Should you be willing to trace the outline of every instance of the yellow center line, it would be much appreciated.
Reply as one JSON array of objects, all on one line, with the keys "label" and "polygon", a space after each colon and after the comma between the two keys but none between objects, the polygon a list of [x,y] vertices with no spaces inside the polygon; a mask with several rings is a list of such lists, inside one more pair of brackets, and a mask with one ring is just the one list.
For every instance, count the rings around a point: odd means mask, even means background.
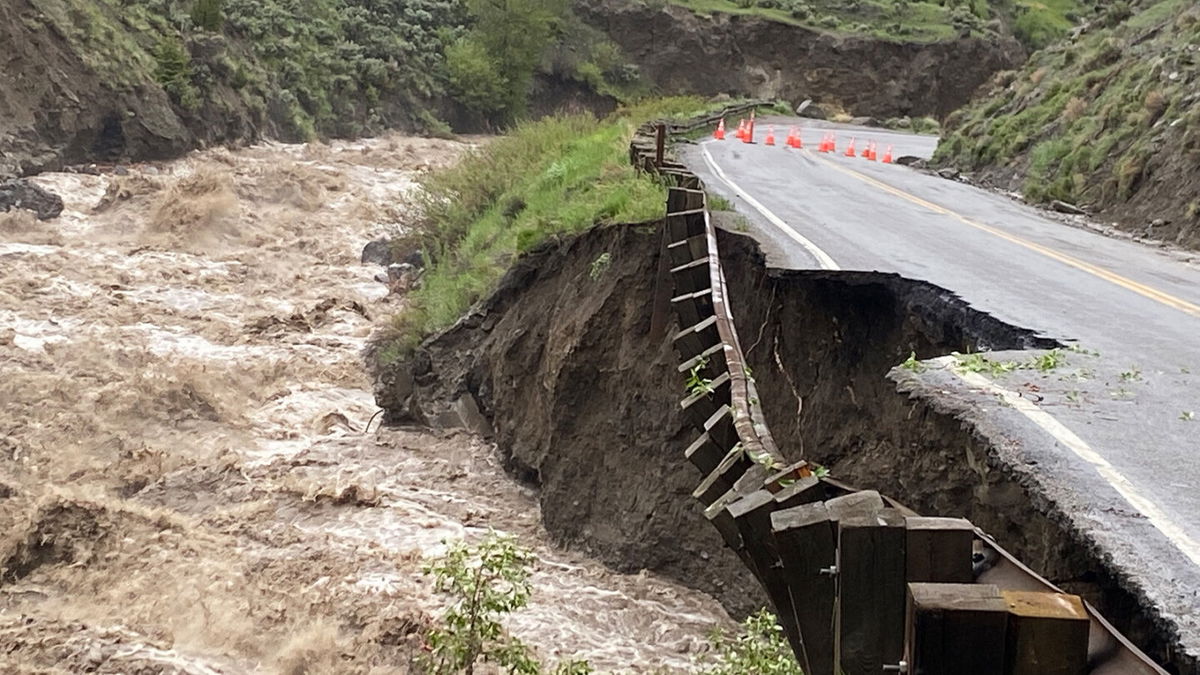
[{"label": "yellow center line", "polygon": [[1031,250],[1107,281],[1160,303],[1196,317],[1200,317],[1200,306],[1128,278],[1101,267],[986,224],[978,222],[951,210],[923,199],[859,172],[840,166],[835,162],[818,155],[814,155],[836,170],[905,200],[940,214],[950,216],[969,226]]}]

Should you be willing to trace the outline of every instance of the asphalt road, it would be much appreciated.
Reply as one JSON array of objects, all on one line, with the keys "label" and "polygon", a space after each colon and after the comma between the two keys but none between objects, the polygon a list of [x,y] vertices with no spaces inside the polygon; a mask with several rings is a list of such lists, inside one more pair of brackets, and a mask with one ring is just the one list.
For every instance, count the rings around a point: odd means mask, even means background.
[{"label": "asphalt road", "polygon": [[[730,199],[767,250],[771,266],[893,272],[949,289],[983,312],[1097,354],[1065,351],[1066,363],[1047,371],[1022,370],[1001,375],[959,374],[946,359],[932,365],[941,386],[990,413],[1054,488],[1051,496],[1068,510],[1180,631],[1187,650],[1200,655],[1200,415],[1200,267],[1185,256],[1065,224],[1008,197],[904,167],[842,156],[848,140],[877,140],[879,157],[892,144],[894,155],[930,156],[937,138],[794,119],[761,119],[753,146],[732,139],[681,148],[680,157],[716,193]],[[802,124],[803,151],[785,148],[782,140],[791,124]],[[825,131],[837,128],[838,153],[822,154],[814,151]],[[762,145],[766,124],[775,121],[778,147]],[[1030,354],[994,354],[997,361],[1027,361]]]}]

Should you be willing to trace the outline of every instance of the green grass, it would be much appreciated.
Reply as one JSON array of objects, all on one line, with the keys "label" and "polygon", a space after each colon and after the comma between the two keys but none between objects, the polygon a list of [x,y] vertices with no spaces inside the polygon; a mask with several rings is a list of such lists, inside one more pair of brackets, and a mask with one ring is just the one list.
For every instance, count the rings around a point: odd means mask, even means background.
[{"label": "green grass", "polygon": [[682,97],[654,101],[626,109],[602,121],[588,115],[561,116],[520,124],[505,136],[490,143],[454,167],[432,175],[423,181],[423,224],[415,236],[431,260],[421,287],[411,294],[408,308],[396,317],[380,358],[385,363],[406,353],[424,337],[454,323],[473,304],[489,293],[514,259],[556,235],[577,233],[598,224],[643,222],[661,219],[665,208],[666,188],[653,177],[637,173],[628,162],[628,145],[635,128],[646,120],[705,111],[701,99]]},{"label": "green grass", "polygon": [[[896,11],[891,0],[860,0],[855,3],[826,1],[808,2],[788,0],[758,0],[752,2],[727,0],[669,0],[674,4],[686,7],[701,15],[725,14],[760,17],[769,20],[840,35],[866,34],[880,39],[925,42],[951,39],[957,32],[952,24],[950,10],[935,2],[913,2],[901,12]],[[794,15],[792,8],[799,4],[808,10]]]},{"label": "green grass", "polygon": [[1185,146],[1193,124],[1200,123],[1200,113],[1191,113],[1182,100],[1191,90],[1182,78],[1170,79],[1171,63],[1190,58],[1190,48],[1200,40],[1200,15],[1187,0],[1162,0],[1142,6],[1133,14],[1115,4],[1097,19],[1097,26],[1072,44],[1055,46],[1034,54],[1023,70],[995,82],[992,92],[952,116],[933,161],[972,170],[1000,167],[1025,173],[1023,188],[1026,198],[1039,203],[1055,199],[1076,203],[1108,205],[1126,202],[1144,183],[1147,170],[1167,135],[1182,135]]},{"label": "green grass", "polygon": [[978,36],[989,35],[1004,25],[1010,26],[1013,34],[1029,48],[1038,49],[1064,37],[1086,12],[1080,0],[1016,0],[991,4],[986,0],[971,0],[964,2],[935,2],[896,0],[666,0],[702,15],[725,14],[751,16],[839,35],[865,35],[889,41],[930,42],[950,40],[964,33]]},{"label": "green grass", "polygon": [[1073,28],[1078,18],[1086,12],[1078,0],[1016,0],[1016,15],[1013,28],[1015,35],[1026,45],[1035,49],[1043,48],[1064,37]]}]

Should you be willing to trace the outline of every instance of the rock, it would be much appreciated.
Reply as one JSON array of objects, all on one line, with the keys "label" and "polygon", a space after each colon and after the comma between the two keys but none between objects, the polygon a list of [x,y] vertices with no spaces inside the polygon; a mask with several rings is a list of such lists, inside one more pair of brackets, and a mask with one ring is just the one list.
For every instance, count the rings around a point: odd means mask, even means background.
[{"label": "rock", "polygon": [[1059,200],[1054,200],[1050,202],[1050,208],[1057,212],[1076,215],[1084,215],[1085,211],[1081,208],[1075,205]]},{"label": "rock", "polygon": [[957,180],[961,174],[958,170],[950,167],[937,170],[937,175],[948,180]]},{"label": "rock", "polygon": [[867,116],[859,116],[851,119],[849,123],[859,126],[878,126],[878,122],[875,118]]},{"label": "rock", "polygon": [[809,105],[802,104],[797,109],[797,115],[807,118],[820,120],[824,120],[828,118],[827,112],[819,105],[806,101]]},{"label": "rock", "polygon": [[11,209],[26,209],[34,212],[40,220],[48,220],[56,217],[63,211],[63,203],[62,198],[24,179],[8,180],[0,183],[0,211],[7,211]]},{"label": "rock", "polygon": [[1161,218],[1156,219],[1152,220],[1149,226],[1152,229],[1156,228],[1160,228],[1170,223],[1168,221]]},{"label": "rock", "polygon": [[403,257],[401,263],[409,265],[418,270],[424,269],[425,265],[425,261],[423,253],[420,249],[418,249]]},{"label": "rock", "polygon": [[367,242],[362,251],[361,258],[361,262],[386,266],[392,262],[391,241],[388,237],[383,237]]},{"label": "rock", "polygon": [[895,159],[894,163],[899,165],[908,166],[915,168],[923,168],[926,164],[926,159],[917,156],[905,155],[906,156],[901,156]]},{"label": "rock", "polygon": [[395,263],[388,265],[387,270],[388,284],[392,292],[402,292],[407,291],[417,286],[422,276],[422,269],[408,263]]}]

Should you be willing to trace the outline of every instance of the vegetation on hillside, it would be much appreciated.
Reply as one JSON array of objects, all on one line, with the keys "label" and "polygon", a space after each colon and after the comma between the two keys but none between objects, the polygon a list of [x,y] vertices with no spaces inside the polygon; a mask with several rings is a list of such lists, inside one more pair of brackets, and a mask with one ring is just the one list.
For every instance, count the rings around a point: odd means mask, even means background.
[{"label": "vegetation on hillside", "polygon": [[[132,92],[156,83],[165,90],[181,118],[202,118],[234,109],[247,110],[257,126],[268,124],[284,137],[302,139],[318,134],[348,135],[391,126],[441,127],[433,113],[452,110],[445,103],[455,103],[487,123],[504,124],[520,117],[535,73],[544,73],[622,98],[642,90],[636,73],[612,43],[574,18],[563,0],[307,0],[299,3],[288,0],[29,0],[34,11],[23,16],[29,30],[48,30],[61,36],[109,89]],[[561,59],[562,48],[569,39],[574,58]]]},{"label": "vegetation on hillside", "polygon": [[662,217],[666,195],[665,188],[656,178],[634,171],[628,159],[628,148],[633,132],[642,122],[659,117],[686,117],[705,111],[706,104],[698,98],[680,97],[648,102],[624,109],[604,120],[587,115],[559,116],[517,125],[509,134],[490,143],[448,170],[432,174],[423,181],[423,221],[409,236],[404,246],[421,248],[430,262],[421,287],[410,294],[408,307],[394,321],[393,330],[384,337],[380,359],[385,363],[407,352],[425,336],[452,324],[474,303],[491,291],[514,257],[559,234],[577,233],[596,224],[646,222]]},{"label": "vegetation on hillside", "polygon": [[1190,0],[1144,0],[1139,3],[1115,2],[1093,20],[1078,39],[1036,53],[1021,71],[998,74],[990,91],[951,117],[934,161],[984,173],[989,178],[1021,189],[1031,202],[1059,200],[1108,211],[1138,230],[1154,220],[1163,221],[1154,235],[1192,246],[1200,245],[1200,183],[1194,178],[1200,167],[1200,54],[1200,7]]},{"label": "vegetation on hillside", "polygon": [[673,2],[703,14],[723,13],[760,16],[772,20],[843,34],[866,35],[885,40],[922,41],[948,40],[960,36],[1011,33],[1029,48],[1040,48],[1066,35],[1085,12],[1081,0],[644,0],[648,2]]}]

